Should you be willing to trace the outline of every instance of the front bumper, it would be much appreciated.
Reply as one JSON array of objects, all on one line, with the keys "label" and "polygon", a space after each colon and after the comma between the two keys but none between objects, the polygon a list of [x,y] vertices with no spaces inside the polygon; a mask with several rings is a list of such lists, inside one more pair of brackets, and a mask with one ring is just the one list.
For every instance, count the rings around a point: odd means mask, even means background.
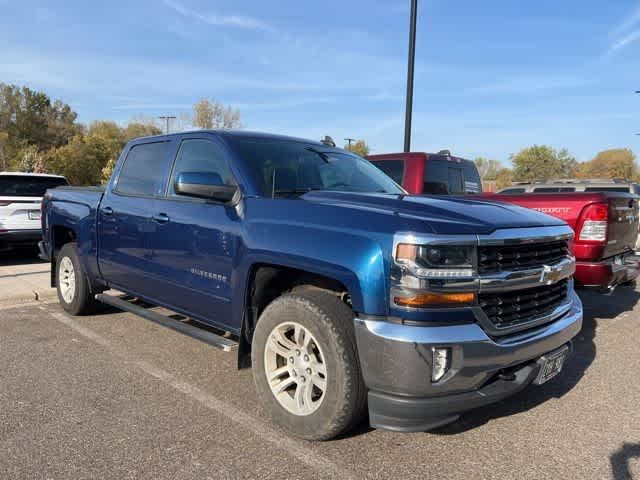
[{"label": "front bumper", "polygon": [[[369,390],[369,409],[371,426],[400,431],[424,431],[454,421],[462,412],[503,399],[523,389],[534,380],[539,368],[535,361],[543,355],[571,342],[572,338],[580,331],[582,323],[582,305],[576,294],[572,290],[570,310],[556,321],[538,328],[499,338],[490,338],[477,323],[446,326],[418,326],[359,318],[355,320],[356,339],[365,383]],[[432,360],[432,347],[450,347],[452,354],[450,371],[438,382],[431,382]],[[509,372],[501,379],[499,373]]]},{"label": "front bumper", "polygon": [[640,256],[631,254],[622,256],[621,263],[616,263],[612,257],[599,262],[588,262],[580,261],[576,262],[576,270],[574,276],[575,280],[580,286],[589,287],[596,287],[609,290],[621,284],[633,281],[640,275]]},{"label": "front bumper", "polygon": [[17,229],[13,230],[0,230],[0,250],[7,250],[15,247],[24,246],[35,246],[42,237],[42,231],[39,229]]}]

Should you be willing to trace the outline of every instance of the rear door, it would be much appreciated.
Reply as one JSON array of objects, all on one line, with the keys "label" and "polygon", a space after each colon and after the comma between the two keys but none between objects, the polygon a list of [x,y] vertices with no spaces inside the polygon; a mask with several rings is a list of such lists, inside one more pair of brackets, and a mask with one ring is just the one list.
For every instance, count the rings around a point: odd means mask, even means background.
[{"label": "rear door", "polygon": [[156,200],[162,193],[169,162],[169,140],[135,144],[130,148],[119,171],[114,173],[114,179],[106,190],[98,212],[99,232],[99,266],[104,279],[113,285],[125,291],[154,299],[155,286],[149,273],[152,269],[149,236],[156,226],[153,216]]},{"label": "rear door", "polygon": [[425,163],[423,194],[450,194],[457,195],[465,193],[464,177],[463,168],[461,164],[450,161],[444,157],[434,155],[430,155]]}]

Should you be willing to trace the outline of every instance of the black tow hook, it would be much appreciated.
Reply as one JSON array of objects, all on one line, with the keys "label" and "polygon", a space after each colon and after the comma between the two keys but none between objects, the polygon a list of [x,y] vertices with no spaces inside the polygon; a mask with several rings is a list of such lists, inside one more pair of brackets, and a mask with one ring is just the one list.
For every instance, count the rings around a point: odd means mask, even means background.
[{"label": "black tow hook", "polygon": [[503,371],[498,373],[498,377],[500,380],[507,381],[515,381],[516,377],[515,373],[511,372],[505,372]]}]

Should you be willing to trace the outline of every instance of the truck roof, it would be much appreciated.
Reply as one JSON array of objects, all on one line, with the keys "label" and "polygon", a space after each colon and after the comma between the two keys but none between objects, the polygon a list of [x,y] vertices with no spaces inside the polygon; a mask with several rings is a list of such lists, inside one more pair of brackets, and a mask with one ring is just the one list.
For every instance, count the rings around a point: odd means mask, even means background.
[{"label": "truck roof", "polygon": [[373,154],[365,156],[366,159],[375,161],[376,160],[394,159],[411,157],[427,157],[431,160],[448,160],[461,163],[465,162],[473,163],[472,161],[464,158],[453,155],[441,153],[417,152],[399,152],[397,153]]},{"label": "truck roof", "polygon": [[302,138],[264,132],[260,132],[237,129],[205,129],[203,130],[194,130],[165,134],[143,137],[138,137],[138,139],[157,138],[163,138],[179,136],[187,134],[204,132],[217,134],[223,137],[232,137],[255,138],[293,141],[313,144],[323,147],[327,146],[318,141]]}]

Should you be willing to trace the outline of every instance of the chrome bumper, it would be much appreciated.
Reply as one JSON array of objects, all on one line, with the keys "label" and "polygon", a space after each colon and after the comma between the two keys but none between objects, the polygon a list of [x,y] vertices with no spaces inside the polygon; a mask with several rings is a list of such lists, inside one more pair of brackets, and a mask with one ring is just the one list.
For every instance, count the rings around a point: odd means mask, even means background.
[{"label": "chrome bumper", "polygon": [[[581,301],[571,289],[569,309],[565,314],[551,323],[538,328],[495,339],[488,336],[478,323],[446,326],[422,326],[355,318],[355,329],[359,356],[366,386],[371,390],[396,395],[420,397],[433,397],[472,391],[481,387],[499,371],[529,362],[569,342],[581,329],[583,313]],[[432,347],[450,347],[452,352],[451,368],[442,380],[435,383],[431,382],[432,360]]]}]

